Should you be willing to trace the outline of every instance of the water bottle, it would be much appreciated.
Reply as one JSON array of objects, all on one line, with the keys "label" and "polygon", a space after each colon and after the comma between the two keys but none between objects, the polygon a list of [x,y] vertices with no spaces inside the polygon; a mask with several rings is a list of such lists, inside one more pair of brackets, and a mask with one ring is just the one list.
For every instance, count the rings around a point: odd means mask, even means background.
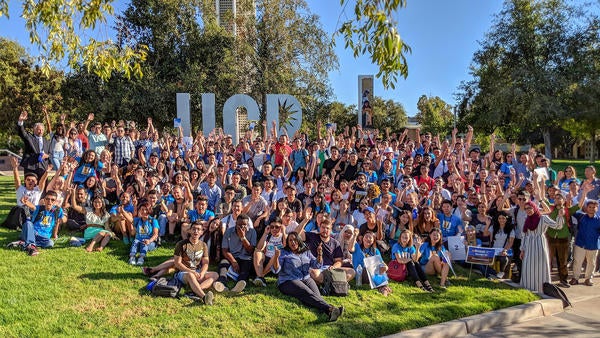
[{"label": "water bottle", "polygon": [[362,284],[362,275],[363,269],[362,265],[358,265],[356,269],[356,274],[355,279],[356,277],[356,286],[361,286]]},{"label": "water bottle", "polygon": [[151,291],[152,291],[153,288],[157,281],[155,280],[153,280],[149,282],[146,287],[146,290]]}]

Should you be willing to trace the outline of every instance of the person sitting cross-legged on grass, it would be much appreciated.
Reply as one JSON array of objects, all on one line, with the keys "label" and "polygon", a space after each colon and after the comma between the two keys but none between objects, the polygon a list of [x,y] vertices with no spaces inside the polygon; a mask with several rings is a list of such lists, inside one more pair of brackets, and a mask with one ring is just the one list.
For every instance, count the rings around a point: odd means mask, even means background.
[{"label": "person sitting cross-legged on grass", "polygon": [[210,288],[219,275],[215,272],[209,272],[208,269],[209,264],[208,249],[205,243],[199,239],[203,232],[203,228],[200,222],[194,222],[189,229],[187,239],[178,242],[175,247],[174,254],[174,266],[179,271],[175,273],[175,277],[184,284],[190,287],[193,294],[189,293],[185,295],[198,301],[202,300],[207,305],[212,305],[214,296],[211,290],[205,293],[203,290]]},{"label": "person sitting cross-legged on grass", "polygon": [[66,218],[61,207],[56,205],[57,195],[55,191],[48,191],[43,199],[41,204],[35,207],[27,200],[24,202],[27,207],[34,210],[31,215],[31,219],[26,221],[23,225],[20,240],[9,244],[8,247],[20,248],[28,252],[29,255],[34,256],[39,254],[37,247],[50,248],[55,245],[51,238],[57,238],[59,226],[61,222],[66,222]]},{"label": "person sitting cross-legged on grass", "polygon": [[282,251],[276,250],[275,255],[278,259],[277,266],[281,267],[278,277],[278,289],[284,294],[296,298],[301,301],[304,305],[315,308],[328,315],[329,321],[335,321],[343,314],[344,308],[332,306],[325,301],[321,295],[317,286],[308,269],[319,269],[322,265],[322,256],[316,259],[307,246],[296,232],[291,232],[286,239],[286,246]]},{"label": "person sitting cross-legged on grass", "polygon": [[[148,252],[155,249],[159,231],[159,225],[156,219],[149,217],[150,207],[148,203],[144,202],[138,206],[138,217],[131,220],[135,230],[135,238],[131,246],[129,264],[144,265],[144,260]],[[139,251],[139,257],[136,263],[135,259]],[[128,214],[126,217],[130,217]]]},{"label": "person sitting cross-legged on grass", "polygon": [[225,284],[227,281],[228,277],[238,282],[230,291],[237,293],[243,291],[249,278],[251,271],[253,268],[252,261],[252,257],[256,244],[256,232],[253,228],[249,228],[250,217],[245,214],[240,214],[236,219],[236,226],[228,228],[223,236],[222,245],[222,250],[224,259],[219,263],[219,279],[215,282],[214,287],[217,292],[223,292],[226,288]]},{"label": "person sitting cross-legged on grass", "polygon": [[277,259],[275,256],[275,249],[282,249],[284,245],[286,236],[280,218],[277,218],[267,226],[263,235],[259,241],[254,254],[254,266],[256,274],[256,278],[253,283],[257,286],[267,286],[264,277],[270,271],[276,274],[280,271],[274,266]]}]

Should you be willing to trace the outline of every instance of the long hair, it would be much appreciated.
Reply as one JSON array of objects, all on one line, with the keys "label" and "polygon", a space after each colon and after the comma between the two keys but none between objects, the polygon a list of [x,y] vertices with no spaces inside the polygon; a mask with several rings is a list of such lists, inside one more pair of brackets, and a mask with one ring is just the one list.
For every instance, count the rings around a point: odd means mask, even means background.
[{"label": "long hair", "polygon": [[[436,251],[439,251],[442,247],[442,234],[440,229],[438,228],[433,228],[431,231],[429,236],[427,237],[426,241],[429,245],[431,247],[435,248]],[[434,232],[438,232],[440,235],[440,239],[437,243],[433,244],[431,242],[431,237],[430,235]]]},{"label": "long hair", "polygon": [[298,247],[297,254],[300,254],[309,250],[308,246],[307,246],[303,240],[299,237],[297,232],[293,231],[288,234],[286,240],[286,244],[284,248],[286,250],[290,252],[293,252],[289,246],[289,241],[293,238],[297,241]]},{"label": "long hair", "polygon": [[[422,234],[422,233],[426,233],[433,230],[435,227],[439,226],[439,222],[433,209],[432,207],[426,206],[420,212],[417,219],[417,225],[416,227],[418,231]],[[432,219],[425,219],[425,210],[430,210]],[[428,231],[426,230],[431,229]]]},{"label": "long hair", "polygon": [[[102,203],[101,211],[101,215],[103,216],[107,214],[106,203],[103,197],[98,195],[97,195],[93,197],[91,201],[92,207],[95,200],[100,200]],[[93,210],[94,212],[96,211],[94,210]]]},{"label": "long hair", "polygon": [[409,220],[408,221],[404,227],[412,232],[414,232],[414,225],[411,211],[406,210],[402,210],[398,215],[396,219],[396,225],[398,229],[401,225],[401,220],[400,220],[402,215],[406,214],[407,215]]},{"label": "long hair", "polygon": [[506,222],[504,228],[501,230],[508,236],[510,233],[514,228],[511,217],[504,211],[500,211],[497,216],[492,219],[493,233],[491,238],[492,244],[493,245],[494,244],[496,235],[500,232],[500,225],[498,219],[500,216],[504,216],[506,218]]}]

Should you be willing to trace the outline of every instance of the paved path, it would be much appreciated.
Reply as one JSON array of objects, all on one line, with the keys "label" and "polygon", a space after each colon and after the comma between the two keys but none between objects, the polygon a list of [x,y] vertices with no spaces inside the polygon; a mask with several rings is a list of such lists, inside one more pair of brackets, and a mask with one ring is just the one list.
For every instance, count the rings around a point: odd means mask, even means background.
[{"label": "paved path", "polygon": [[545,299],[509,308],[455,320],[422,328],[398,333],[390,337],[502,337],[520,338],[541,337],[600,337],[600,274],[596,273],[595,278],[595,285],[591,287],[582,285],[573,286],[562,289],[574,306],[563,310],[559,300],[543,296]]}]

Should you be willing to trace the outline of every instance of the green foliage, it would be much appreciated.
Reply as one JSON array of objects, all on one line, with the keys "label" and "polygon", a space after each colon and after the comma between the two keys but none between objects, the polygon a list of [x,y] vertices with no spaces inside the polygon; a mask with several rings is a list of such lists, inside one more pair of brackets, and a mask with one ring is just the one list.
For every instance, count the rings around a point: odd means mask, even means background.
[{"label": "green foliage", "polygon": [[379,97],[374,97],[374,99],[371,103],[373,110],[373,127],[382,131],[389,127],[393,131],[399,130],[405,126],[407,122],[407,115],[403,105],[392,100],[384,100]]},{"label": "green foliage", "polygon": [[[93,72],[106,81],[114,72],[122,73],[128,79],[132,74],[138,77],[142,76],[141,65],[146,56],[146,50],[144,46],[139,46],[135,49],[129,48],[118,48],[111,40],[99,41],[92,38],[83,42],[81,37],[89,34],[95,30],[97,24],[105,24],[107,15],[113,15],[112,0],[99,0],[95,1],[75,0],[68,1],[62,0],[47,0],[43,1],[23,1],[21,17],[25,20],[25,27],[29,34],[30,42],[40,47],[42,56],[41,70],[43,74],[50,75],[52,71],[51,64],[61,62],[65,59],[71,68],[83,63],[88,71]],[[8,0],[0,0],[0,16],[8,16]]]},{"label": "green foliage", "polygon": [[[464,123],[472,124],[475,128],[489,134],[498,127],[510,140],[521,141],[528,139],[534,133],[543,136],[547,155],[550,151],[551,134],[572,112],[569,102],[569,97],[573,83],[582,83],[582,78],[574,79],[572,69],[574,63],[584,50],[577,41],[589,28],[597,33],[597,29],[587,23],[591,16],[589,7],[575,8],[570,6],[563,0],[541,1],[530,1],[510,0],[505,2],[503,10],[496,16],[494,25],[482,41],[480,50],[475,53],[471,67],[473,80],[462,83],[459,96],[460,104],[460,116]],[[592,35],[597,46],[598,34]],[[542,141],[538,139],[529,141]]]},{"label": "green foliage", "polygon": [[452,128],[454,117],[452,111],[452,107],[441,99],[440,97],[427,97],[426,95],[422,95],[419,99],[417,105],[418,111],[416,116],[417,120],[421,125],[421,130],[424,132],[429,132],[434,135],[438,134],[443,135],[447,134]]},{"label": "green foliage", "polygon": [[[58,120],[57,110],[60,109],[62,98],[60,90],[64,75],[60,72],[53,70],[46,74],[37,66],[33,65],[33,60],[18,43],[0,37],[0,84],[0,112],[0,124],[6,127],[6,132],[9,127],[14,125],[21,111],[25,110],[29,111],[29,121],[39,122],[44,121],[41,109],[45,104],[54,121]],[[9,146],[5,143],[0,143],[0,147]]]},{"label": "green foliage", "polygon": [[[383,87],[394,89],[399,75],[405,78],[408,76],[408,68],[405,53],[410,53],[411,49],[404,41],[397,30],[397,23],[394,19],[394,15],[397,10],[407,4],[407,0],[355,0],[354,5],[354,12],[350,19],[342,23],[336,34],[343,36],[345,47],[353,51],[355,57],[366,54],[370,55],[373,63],[379,66],[379,71],[376,76],[382,79]],[[344,9],[351,1],[347,0],[339,0]]]}]

